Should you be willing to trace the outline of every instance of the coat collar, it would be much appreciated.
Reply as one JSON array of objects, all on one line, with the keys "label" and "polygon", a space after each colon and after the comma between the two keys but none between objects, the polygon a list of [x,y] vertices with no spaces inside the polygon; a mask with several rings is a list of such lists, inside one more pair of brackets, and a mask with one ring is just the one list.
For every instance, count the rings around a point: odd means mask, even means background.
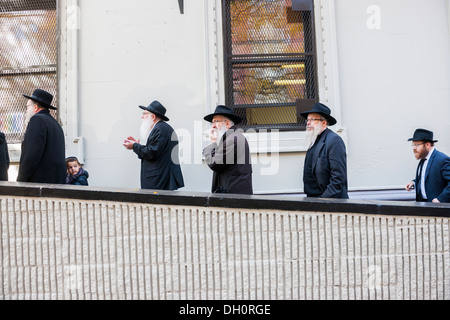
[{"label": "coat collar", "polygon": [[326,129],[322,131],[322,133],[318,136],[316,141],[315,143],[317,144],[314,151],[313,158],[313,171],[314,171],[316,164],[317,161],[316,161],[319,156],[321,150],[325,144],[327,136],[331,129],[327,128]]}]

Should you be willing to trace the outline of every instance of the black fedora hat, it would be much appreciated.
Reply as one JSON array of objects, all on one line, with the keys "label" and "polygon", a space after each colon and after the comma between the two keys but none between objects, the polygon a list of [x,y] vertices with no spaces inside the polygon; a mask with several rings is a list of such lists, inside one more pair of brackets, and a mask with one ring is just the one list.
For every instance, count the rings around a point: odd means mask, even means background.
[{"label": "black fedora hat", "polygon": [[242,121],[242,118],[235,114],[233,110],[230,108],[226,106],[222,105],[218,105],[215,110],[215,112],[204,117],[204,120],[211,122],[216,115],[221,115],[226,117],[233,121],[236,125]]},{"label": "black fedora hat", "polygon": [[36,89],[31,96],[30,96],[23,94],[23,96],[34,101],[38,103],[43,107],[55,110],[58,109],[51,105],[53,99],[53,95],[41,89]]},{"label": "black fedora hat", "polygon": [[433,132],[425,129],[416,129],[412,138],[408,139],[408,141],[417,141],[434,142],[432,143],[439,141],[437,140],[433,140]]},{"label": "black fedora hat", "polygon": [[160,118],[165,121],[169,121],[169,118],[165,117],[166,109],[160,102],[155,100],[148,106],[147,107],[143,106],[139,106],[141,109],[146,110],[154,114]]},{"label": "black fedora hat", "polygon": [[316,113],[321,115],[325,118],[327,119],[329,125],[331,126],[337,123],[336,119],[335,118],[331,116],[331,111],[328,107],[323,104],[316,102],[318,103],[315,103],[310,111],[306,111],[301,113],[301,116],[307,119],[308,115],[311,113]]}]

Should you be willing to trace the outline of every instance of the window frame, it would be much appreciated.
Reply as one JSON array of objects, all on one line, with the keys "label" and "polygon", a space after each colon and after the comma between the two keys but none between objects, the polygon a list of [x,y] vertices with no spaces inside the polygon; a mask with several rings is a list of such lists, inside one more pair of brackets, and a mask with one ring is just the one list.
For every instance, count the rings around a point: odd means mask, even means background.
[{"label": "window frame", "polygon": [[[320,102],[326,104],[331,110],[333,116],[338,121],[331,129],[339,134],[347,142],[347,130],[342,126],[341,117],[341,104],[336,22],[334,0],[313,0],[316,38],[317,68],[318,93]],[[214,112],[216,106],[225,103],[223,44],[222,30],[223,26],[222,19],[222,0],[204,0],[205,42],[205,100],[204,113],[208,114]],[[274,139],[275,143],[263,146],[258,142],[262,133],[250,130],[245,133],[250,144],[253,140],[250,150],[251,154],[266,153],[297,153],[306,151],[306,131],[280,131]],[[202,122],[205,130],[209,128],[206,122]]]},{"label": "window frame", "polygon": [[[221,0],[222,16],[223,60],[224,80],[225,104],[233,109],[262,108],[291,107],[295,107],[297,118],[301,118],[300,113],[310,108],[315,102],[319,101],[319,92],[317,46],[314,1],[312,0],[311,10],[308,9],[310,22],[303,26],[311,29],[304,32],[305,38],[304,44],[305,48],[304,52],[280,54],[250,55],[233,55],[232,51],[231,36],[230,3],[232,0]],[[235,105],[233,100],[234,96],[232,76],[234,71],[234,65],[243,65],[247,63],[261,64],[277,62],[278,61],[288,62],[308,63],[308,60],[312,60],[306,67],[306,69],[313,69],[313,77],[306,78],[306,98],[300,98],[295,101],[288,103],[261,104]],[[306,131],[306,121],[300,121],[299,123],[293,124],[288,123],[280,124],[257,124],[239,125],[243,130],[269,131],[273,130],[282,131]]]},{"label": "window frame", "polygon": [[[56,20],[55,23],[56,27],[55,34],[55,52],[56,58],[53,64],[12,65],[3,67],[2,77],[13,77],[14,82],[21,77],[47,75],[55,78],[55,83],[53,104],[58,106],[59,96],[59,79],[58,75],[59,71],[59,26],[60,22],[59,17],[59,9],[58,0],[43,0],[38,2],[28,1],[24,1],[20,2],[10,0],[4,4],[5,8],[0,11],[7,14],[11,13],[19,16],[19,13],[26,12],[27,16],[33,17],[32,12],[50,11],[54,11]],[[12,150],[10,157],[12,162],[16,162],[18,158],[15,145],[20,145],[25,133],[26,128],[24,127],[21,132],[9,132],[5,130],[5,137],[6,135],[8,145]],[[59,121],[59,110],[51,110],[51,114]],[[22,96],[22,94],[32,94],[32,92],[17,92],[17,96]],[[25,108],[24,110],[17,113],[25,115]],[[26,101],[24,99],[24,107]],[[36,89],[34,86],[32,90]]]}]

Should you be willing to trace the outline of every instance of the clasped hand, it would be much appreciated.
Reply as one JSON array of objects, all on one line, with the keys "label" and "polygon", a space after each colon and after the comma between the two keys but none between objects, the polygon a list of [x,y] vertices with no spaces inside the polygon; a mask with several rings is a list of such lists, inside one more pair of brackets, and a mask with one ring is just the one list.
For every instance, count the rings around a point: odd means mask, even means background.
[{"label": "clasped hand", "polygon": [[123,145],[126,149],[130,150],[133,149],[133,148],[134,143],[139,143],[139,140],[137,140],[131,136],[128,137],[124,140]]}]

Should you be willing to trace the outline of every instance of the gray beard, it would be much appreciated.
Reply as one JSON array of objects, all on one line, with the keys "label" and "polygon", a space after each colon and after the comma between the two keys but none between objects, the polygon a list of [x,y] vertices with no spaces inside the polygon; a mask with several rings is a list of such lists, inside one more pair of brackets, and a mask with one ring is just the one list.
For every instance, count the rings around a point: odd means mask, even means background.
[{"label": "gray beard", "polygon": [[150,132],[152,128],[153,123],[151,119],[149,118],[142,120],[140,128],[140,136],[139,140],[140,144],[146,145]]},{"label": "gray beard", "polygon": [[216,130],[217,132],[217,143],[219,143],[222,139],[223,135],[226,133],[227,129],[225,126],[220,127],[222,128]]},{"label": "gray beard", "polygon": [[34,116],[34,112],[31,110],[32,111],[27,111],[25,115],[25,124],[24,122],[25,129],[27,127],[29,122],[30,122],[31,117]]},{"label": "gray beard", "polygon": [[312,147],[321,131],[322,128],[318,126],[314,126],[313,129],[314,130],[307,130],[306,135],[306,145],[308,149]]}]

